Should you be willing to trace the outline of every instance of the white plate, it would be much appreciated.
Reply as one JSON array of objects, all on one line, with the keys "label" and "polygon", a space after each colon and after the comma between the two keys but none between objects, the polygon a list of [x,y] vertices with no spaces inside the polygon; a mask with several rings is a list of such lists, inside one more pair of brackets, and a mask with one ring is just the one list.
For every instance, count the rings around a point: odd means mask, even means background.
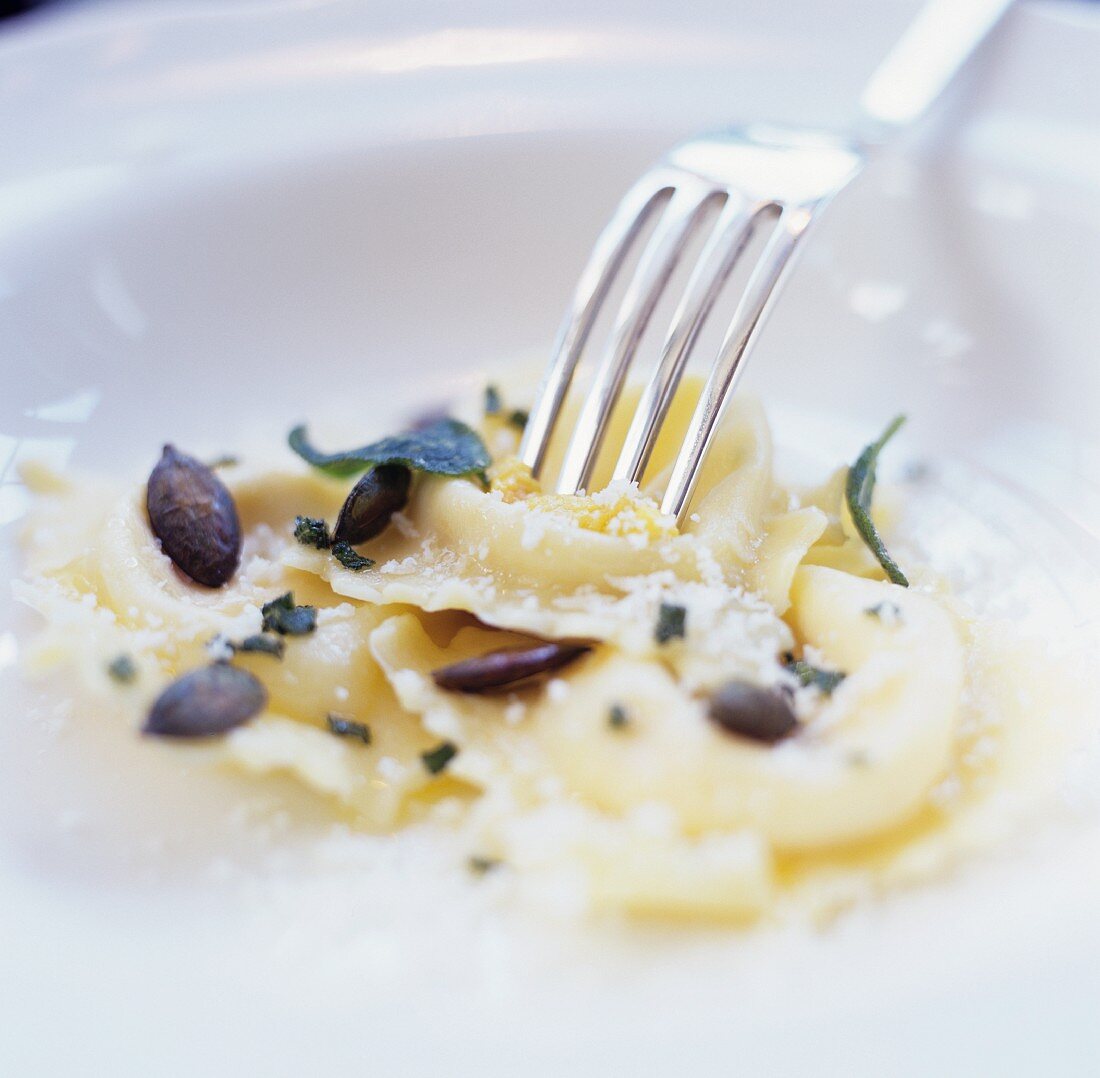
[{"label": "white plate", "polygon": [[[353,4],[125,5],[83,9],[0,39],[0,505],[6,573],[25,500],[12,466],[23,455],[143,472],[166,437],[210,451],[280,438],[293,420],[416,401],[413,377],[473,386],[488,363],[544,353],[591,239],[621,190],[666,144],[697,129],[752,117],[836,124],[915,4],[811,2],[796,5],[685,3],[628,17],[590,6],[480,5],[460,20],[442,3],[394,16]],[[358,1070],[442,1074],[783,1073],[1094,1073],[1099,1062],[1098,832],[1095,813],[961,870],[953,880],[871,906],[823,935],[610,928],[588,933],[497,909],[428,849],[328,834],[317,808],[275,783],[257,789],[196,772],[114,730],[106,717],[44,713],[18,686],[13,667],[30,620],[4,609],[0,640],[5,713],[0,727],[0,1072],[7,1074],[300,1074]],[[796,441],[807,409],[838,416],[827,452],[848,453],[897,409],[911,414],[908,448],[959,461],[1037,521],[1027,553],[1086,631],[1093,626],[1100,520],[1096,271],[1100,261],[1100,85],[1093,75],[1100,25],[1086,6],[1053,3],[1017,9],[949,101],[953,133],[878,161],[823,224],[769,327],[749,373]]]}]

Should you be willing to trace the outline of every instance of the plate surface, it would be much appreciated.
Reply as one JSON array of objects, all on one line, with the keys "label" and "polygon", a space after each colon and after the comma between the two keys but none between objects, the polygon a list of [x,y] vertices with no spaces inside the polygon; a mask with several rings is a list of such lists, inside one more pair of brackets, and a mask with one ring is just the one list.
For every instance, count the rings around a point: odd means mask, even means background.
[{"label": "plate surface", "polygon": [[[442,2],[395,15],[349,3],[111,5],[41,22],[0,42],[0,575],[17,573],[13,539],[27,503],[14,468],[25,457],[143,474],[166,437],[211,453],[278,440],[300,418],[341,422],[481,383],[486,367],[544,355],[591,240],[626,184],[669,144],[702,128],[755,119],[842,125],[865,77],[916,5],[806,1],[797,5],[689,3],[622,16],[610,5],[470,4],[460,23]],[[5,604],[0,613],[0,1005],[0,1071],[7,1074],[298,1074],[369,1068],[401,1073],[542,1074],[741,1073],[1095,1073],[1100,1063],[1100,830],[1095,803],[1012,851],[971,864],[949,881],[869,906],[822,934],[607,927],[592,933],[517,913],[463,882],[430,842],[365,841],[327,827],[318,806],[276,782],[248,789],[135,743],[103,716],[61,713],[19,686],[14,667],[31,619]],[[1100,263],[1100,83],[1092,76],[1100,26],[1084,5],[1051,3],[1017,8],[945,102],[941,123],[876,161],[823,222],[755,354],[747,382],[776,405],[781,438],[843,460],[897,410],[909,412],[908,453],[962,461],[1040,523],[1008,528],[1022,566],[1038,567],[1082,633],[1094,631],[1100,538],[1096,268]]]}]

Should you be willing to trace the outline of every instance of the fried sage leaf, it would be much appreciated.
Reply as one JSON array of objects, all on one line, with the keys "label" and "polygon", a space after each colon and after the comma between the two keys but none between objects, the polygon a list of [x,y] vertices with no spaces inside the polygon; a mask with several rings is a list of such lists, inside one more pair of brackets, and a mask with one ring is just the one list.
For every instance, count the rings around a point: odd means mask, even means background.
[{"label": "fried sage leaf", "polygon": [[792,658],[785,663],[786,667],[798,680],[803,687],[815,687],[826,695],[830,695],[845,679],[847,675],[843,672],[827,670],[816,666],[804,660]]},{"label": "fried sage leaf", "polygon": [[301,544],[314,547],[321,550],[328,549],[331,544],[332,538],[326,523],[323,519],[299,515],[295,517],[294,533],[295,539]]},{"label": "fried sage leaf", "polygon": [[248,721],[263,709],[267,701],[267,694],[261,682],[248,672],[224,663],[217,663],[184,675],[169,685],[154,702],[142,731],[150,735],[181,738],[203,738],[224,733]]},{"label": "fried sage leaf", "polygon": [[495,416],[500,414],[503,407],[502,398],[498,388],[491,384],[486,386],[484,392],[483,411],[486,416]]},{"label": "fried sage leaf", "polygon": [[181,453],[171,445],[165,445],[161,458],[150,475],[147,486],[147,511],[151,527],[164,552],[181,571],[197,583],[212,588],[223,586],[233,575],[239,565],[242,543],[240,522],[232,496],[211,468],[196,459]]},{"label": "fried sage leaf", "polygon": [[329,713],[326,718],[326,723],[330,732],[339,737],[357,739],[365,745],[371,744],[372,738],[371,730],[368,725],[339,715],[335,713]]},{"label": "fried sage leaf", "polygon": [[285,642],[281,637],[264,632],[245,637],[240,642],[231,642],[230,646],[234,652],[266,654],[279,659],[283,657],[285,650]]},{"label": "fried sage leaf", "polygon": [[854,524],[859,534],[880,564],[891,582],[905,587],[909,587],[909,580],[887,551],[871,517],[871,507],[876,478],[876,467],[878,458],[883,448],[905,421],[905,415],[899,415],[889,425],[878,440],[865,448],[849,471],[846,483],[846,501]]},{"label": "fried sage leaf", "polygon": [[458,753],[458,749],[451,741],[444,741],[434,748],[421,754],[421,758],[425,768],[430,774],[435,775],[443,771]]},{"label": "fried sage leaf", "polygon": [[497,858],[488,857],[483,855],[471,855],[467,860],[467,866],[470,872],[476,876],[483,876],[503,865],[503,861]]},{"label": "fried sage leaf", "polygon": [[409,468],[398,464],[384,464],[373,467],[356,482],[340,510],[333,534],[333,539],[352,545],[363,543],[381,533],[388,525],[394,513],[404,508],[407,503],[412,476]]},{"label": "fried sage leaf", "polygon": [[658,619],[655,629],[654,636],[657,643],[662,646],[675,638],[683,638],[686,633],[686,626],[687,612],[685,607],[675,604],[661,603],[658,612]]},{"label": "fried sage leaf", "polygon": [[797,719],[787,699],[777,691],[742,681],[732,681],[720,687],[710,699],[707,712],[709,719],[726,732],[766,743],[773,743],[793,733],[798,727]]},{"label": "fried sage leaf", "polygon": [[262,610],[262,631],[273,632],[283,635],[305,635],[313,632],[316,627],[317,610],[311,606],[299,606],[294,603],[293,593],[289,592],[263,605]]},{"label": "fried sage leaf", "polygon": [[309,443],[306,426],[298,426],[289,433],[288,442],[292,450],[313,466],[335,477],[351,476],[377,465],[398,464],[415,471],[448,476],[481,475],[491,462],[489,453],[478,435],[466,425],[451,418],[443,418],[421,428],[386,438],[358,448],[327,454],[318,450]]},{"label": "fried sage leaf", "polygon": [[483,693],[514,685],[540,674],[557,669],[575,660],[591,649],[585,645],[549,642],[529,647],[500,649],[434,670],[432,676],[437,686],[445,690],[469,693]]},{"label": "fried sage leaf", "polygon": [[616,703],[611,705],[608,712],[608,725],[614,729],[625,729],[630,723],[630,717],[628,712],[624,705]]},{"label": "fried sage leaf", "polygon": [[341,540],[333,544],[331,552],[334,558],[347,569],[357,572],[375,566],[375,561],[358,553],[348,542]]},{"label": "fried sage leaf", "polygon": [[138,671],[133,659],[128,654],[120,654],[109,663],[107,667],[108,674],[112,679],[121,684],[130,684],[136,679]]}]

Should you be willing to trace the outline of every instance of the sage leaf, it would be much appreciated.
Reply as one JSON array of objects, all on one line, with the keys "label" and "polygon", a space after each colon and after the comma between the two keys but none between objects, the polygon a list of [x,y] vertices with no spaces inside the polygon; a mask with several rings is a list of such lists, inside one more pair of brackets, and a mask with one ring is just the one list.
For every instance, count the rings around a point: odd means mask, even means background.
[{"label": "sage leaf", "polygon": [[849,471],[846,484],[846,501],[854,524],[860,536],[879,562],[890,581],[904,587],[910,586],[908,579],[888,552],[873,522],[870,511],[876,479],[876,467],[878,458],[883,448],[905,421],[905,415],[899,415],[889,425],[879,439],[865,448]]}]

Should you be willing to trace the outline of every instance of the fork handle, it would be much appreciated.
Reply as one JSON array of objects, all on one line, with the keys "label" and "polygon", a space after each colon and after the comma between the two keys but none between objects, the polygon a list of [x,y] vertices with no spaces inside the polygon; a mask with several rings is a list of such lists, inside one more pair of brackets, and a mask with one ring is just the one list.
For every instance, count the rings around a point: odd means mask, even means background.
[{"label": "fork handle", "polygon": [[874,72],[861,97],[862,110],[880,137],[912,123],[926,111],[1008,8],[1013,0],[930,0]]}]

